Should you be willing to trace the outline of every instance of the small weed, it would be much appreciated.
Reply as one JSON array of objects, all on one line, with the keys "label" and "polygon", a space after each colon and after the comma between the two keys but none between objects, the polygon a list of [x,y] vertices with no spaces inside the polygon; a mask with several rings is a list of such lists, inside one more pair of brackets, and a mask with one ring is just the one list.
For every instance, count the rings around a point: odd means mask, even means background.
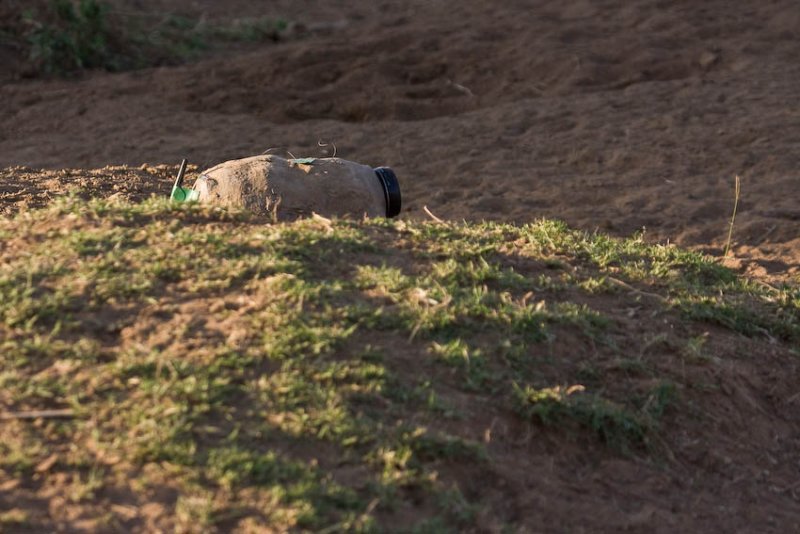
[{"label": "small weed", "polygon": [[644,418],[627,410],[622,406],[597,395],[586,394],[583,386],[578,385],[567,387],[558,386],[550,388],[536,389],[529,386],[521,388],[515,384],[514,390],[517,410],[524,416],[538,421],[547,426],[555,426],[572,423],[591,431],[603,442],[625,453],[647,444],[647,435],[650,429],[649,424]]},{"label": "small weed", "polygon": [[93,500],[97,498],[97,493],[104,485],[104,481],[105,473],[104,469],[96,467],[92,467],[86,475],[77,474],[70,489],[69,499],[73,502],[78,503],[89,500]]},{"label": "small weed", "polygon": [[464,369],[467,377],[467,386],[473,388],[480,388],[487,379],[486,372],[487,372],[485,359],[482,354],[481,350],[472,348],[459,338],[455,338],[443,344],[433,342],[430,349],[431,353],[440,360],[448,365],[459,367]]},{"label": "small weed", "polygon": [[455,524],[466,526],[471,525],[480,509],[478,505],[469,502],[457,487],[453,487],[439,495],[438,503],[448,517],[450,517]]},{"label": "small weed", "polygon": [[648,415],[651,420],[655,422],[661,419],[667,409],[675,403],[677,396],[677,387],[672,381],[662,381],[650,391],[641,409],[642,412]]},{"label": "small weed", "polygon": [[704,350],[704,347],[708,340],[708,332],[702,335],[690,338],[686,343],[682,350],[683,355],[690,363],[705,363],[711,360],[709,356]]},{"label": "small weed", "polygon": [[279,457],[272,451],[265,453],[258,453],[233,446],[210,451],[207,462],[207,472],[209,477],[228,489],[254,485],[265,487],[280,501],[291,506],[298,506],[302,511],[304,525],[316,524],[331,506],[345,510],[357,510],[362,505],[356,494],[324,478],[313,469],[298,462],[288,461]]},{"label": "small weed", "polygon": [[5,443],[0,443],[0,468],[16,475],[21,475],[30,473],[41,458],[45,456],[46,450],[44,444],[36,441],[31,436],[19,436],[15,439],[6,441]]},{"label": "small weed", "polygon": [[414,454],[416,459],[425,462],[439,459],[452,461],[457,460],[481,461],[488,459],[483,446],[473,443],[469,443],[460,438],[450,436],[434,435],[429,433],[423,428],[419,428],[405,433],[399,438],[401,442],[407,444]]},{"label": "small weed", "polygon": [[26,14],[26,21],[32,28],[28,35],[31,59],[43,72],[56,73],[77,69],[106,68],[115,64],[111,48],[111,33],[107,23],[107,5],[96,0],[80,0],[76,3],[71,0],[51,0],[46,18],[50,22],[43,22],[35,18],[31,11]]},{"label": "small weed", "polygon": [[190,532],[205,531],[211,528],[214,522],[214,514],[213,495],[208,492],[200,491],[179,495],[175,506],[175,514],[177,522],[176,531],[181,532]]},{"label": "small weed", "polygon": [[734,204],[727,237],[723,253],[723,257],[727,257],[729,253],[731,245],[736,215],[740,197],[740,177],[737,175],[735,179]]},{"label": "small weed", "polygon": [[[152,13],[139,13],[116,10],[110,3],[99,0],[50,0],[43,11],[29,10],[24,13],[25,30],[24,34],[31,62],[39,71],[49,74],[61,74],[88,69],[100,69],[115,71],[139,68],[194,59],[204,52],[223,46],[227,43],[251,43],[280,40],[289,27],[288,22],[281,19],[259,18],[237,19],[226,23],[216,24],[203,20],[197,20],[174,14],[163,16]],[[7,38],[16,44],[17,36],[9,34]]]},{"label": "small weed", "polygon": [[0,526],[4,525],[9,526],[22,526],[29,523],[30,517],[26,511],[18,508],[14,508],[6,511],[0,512]]}]

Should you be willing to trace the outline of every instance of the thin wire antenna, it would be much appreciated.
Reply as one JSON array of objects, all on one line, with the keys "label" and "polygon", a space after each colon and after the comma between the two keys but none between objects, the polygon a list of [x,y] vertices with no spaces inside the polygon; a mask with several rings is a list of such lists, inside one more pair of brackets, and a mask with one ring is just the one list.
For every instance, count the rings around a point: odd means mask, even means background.
[{"label": "thin wire antenna", "polygon": [[321,139],[319,140],[318,141],[318,146],[321,147],[328,147],[329,145],[333,146],[333,153],[331,157],[336,157],[337,152],[337,148],[334,142],[327,143],[323,143]]},{"label": "thin wire antenna", "polygon": [[285,147],[271,147],[262,152],[261,155],[269,155],[274,151],[279,150],[284,152],[289,155],[292,159],[298,159]]}]

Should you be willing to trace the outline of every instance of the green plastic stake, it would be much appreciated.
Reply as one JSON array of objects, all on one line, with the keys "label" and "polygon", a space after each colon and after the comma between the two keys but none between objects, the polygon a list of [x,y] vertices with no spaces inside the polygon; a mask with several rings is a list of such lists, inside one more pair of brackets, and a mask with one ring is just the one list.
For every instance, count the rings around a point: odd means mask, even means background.
[{"label": "green plastic stake", "polygon": [[174,187],[171,194],[171,200],[179,202],[190,202],[197,201],[199,197],[199,192],[190,188],[182,187]]},{"label": "green plastic stake", "polygon": [[172,189],[170,197],[172,201],[183,202],[188,202],[197,201],[199,197],[199,192],[191,188],[183,187],[183,181],[188,162],[187,159],[183,159],[179,171],[178,175]]}]

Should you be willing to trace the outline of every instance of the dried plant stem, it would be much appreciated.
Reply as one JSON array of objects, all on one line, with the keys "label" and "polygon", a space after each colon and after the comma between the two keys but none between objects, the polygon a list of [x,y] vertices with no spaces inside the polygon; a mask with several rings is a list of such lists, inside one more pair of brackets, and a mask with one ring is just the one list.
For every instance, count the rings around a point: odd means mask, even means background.
[{"label": "dried plant stem", "polygon": [[429,210],[427,206],[423,206],[423,211],[435,222],[441,224],[445,223],[445,221],[435,215]]},{"label": "dried plant stem", "polygon": [[729,231],[723,255],[723,257],[727,257],[730,250],[734,225],[740,197],[740,177],[737,175],[735,178],[735,199],[733,211],[730,222],[729,227]]},{"label": "dried plant stem", "polygon": [[6,420],[19,419],[23,420],[61,418],[71,418],[76,417],[72,409],[53,409],[51,410],[37,410],[0,413],[0,420]]}]

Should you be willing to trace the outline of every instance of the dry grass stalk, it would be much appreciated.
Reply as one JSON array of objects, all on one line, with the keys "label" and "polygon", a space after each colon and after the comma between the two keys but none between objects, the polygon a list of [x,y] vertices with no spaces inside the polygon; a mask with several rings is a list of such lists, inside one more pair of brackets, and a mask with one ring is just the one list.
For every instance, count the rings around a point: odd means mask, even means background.
[{"label": "dry grass stalk", "polygon": [[723,255],[723,257],[727,257],[730,250],[734,225],[740,197],[740,177],[737,175],[735,178],[735,200],[732,215],[729,226],[729,231]]}]

